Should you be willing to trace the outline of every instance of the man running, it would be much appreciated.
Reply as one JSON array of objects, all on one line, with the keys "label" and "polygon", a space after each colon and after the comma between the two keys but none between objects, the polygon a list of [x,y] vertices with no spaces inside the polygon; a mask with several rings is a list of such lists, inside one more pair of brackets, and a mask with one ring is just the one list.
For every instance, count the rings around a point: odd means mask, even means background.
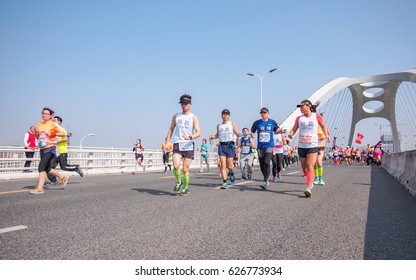
[{"label": "man running", "polygon": [[228,189],[227,177],[228,178],[226,169],[228,169],[230,174],[230,182],[234,183],[235,179],[234,172],[235,143],[235,139],[239,134],[235,123],[229,120],[230,116],[230,112],[228,109],[224,109],[221,114],[222,118],[222,123],[217,125],[217,131],[215,135],[211,135],[209,139],[214,139],[218,138],[220,143],[218,150],[219,157],[220,161],[220,170],[223,181],[222,189]]},{"label": "man running", "polygon": [[61,137],[62,136],[57,136],[56,139],[57,149],[59,154],[58,159],[58,160],[61,170],[70,171],[72,171],[77,173],[83,178],[84,174],[80,166],[81,165],[74,165],[68,164],[67,159],[68,161],[68,136],[67,132],[61,125],[63,121],[61,117],[57,116],[55,116],[53,120],[54,122],[58,124],[65,135]]},{"label": "man running", "polygon": [[271,171],[270,164],[273,154],[274,140],[273,136],[274,132],[279,130],[279,126],[277,124],[273,119],[269,119],[269,111],[267,107],[262,107],[260,111],[261,118],[253,123],[251,130],[252,136],[257,131],[257,148],[260,164],[261,171],[263,175],[263,183],[259,186],[263,189],[267,189],[269,185],[268,179]]},{"label": "man running", "polygon": [[249,132],[248,128],[243,128],[242,132],[243,134],[241,138],[239,139],[239,143],[238,145],[241,151],[240,160],[241,180],[252,180],[252,167],[254,158],[253,155],[253,149],[256,147],[252,138],[249,134]]},{"label": "man running", "polygon": [[[182,111],[176,114],[172,117],[172,121],[166,137],[168,142],[172,137],[174,138],[173,151],[173,165],[174,169],[173,172],[177,182],[174,188],[174,192],[186,197],[189,193],[189,182],[190,178],[189,171],[189,167],[194,156],[194,142],[191,140],[198,138],[201,134],[198,119],[190,110],[192,104],[191,102],[192,96],[185,94],[180,97],[179,103],[181,104]],[[182,169],[183,177],[183,180],[181,176],[180,166],[183,159]],[[183,187],[182,191],[179,190]]]},{"label": "man running", "polygon": [[165,140],[162,144],[163,159],[164,169],[164,174],[167,173],[167,168],[169,167],[170,172],[171,170],[171,157],[173,149],[173,145],[166,139]]}]

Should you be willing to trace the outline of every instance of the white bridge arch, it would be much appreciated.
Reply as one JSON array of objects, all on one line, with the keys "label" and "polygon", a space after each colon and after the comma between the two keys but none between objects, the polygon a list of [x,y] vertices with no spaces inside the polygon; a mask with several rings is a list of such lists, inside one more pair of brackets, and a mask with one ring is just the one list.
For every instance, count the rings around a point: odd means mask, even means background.
[{"label": "white bridge arch", "polygon": [[[395,105],[397,90],[402,82],[411,82],[416,83],[416,69],[410,69],[403,72],[371,76],[355,78],[349,78],[343,77],[335,79],[323,86],[307,98],[313,103],[320,102],[320,107],[326,103],[337,93],[344,89],[348,88],[352,98],[353,110],[348,144],[351,145],[353,140],[355,127],[359,121],[368,118],[384,118],[390,121],[393,138],[396,148],[396,152],[401,152],[400,138],[398,132],[396,118],[396,109]],[[290,129],[293,125],[297,116],[301,114],[298,107],[281,123],[281,126]],[[371,109],[365,106],[369,102],[375,102],[380,104],[379,108],[375,109]]]}]

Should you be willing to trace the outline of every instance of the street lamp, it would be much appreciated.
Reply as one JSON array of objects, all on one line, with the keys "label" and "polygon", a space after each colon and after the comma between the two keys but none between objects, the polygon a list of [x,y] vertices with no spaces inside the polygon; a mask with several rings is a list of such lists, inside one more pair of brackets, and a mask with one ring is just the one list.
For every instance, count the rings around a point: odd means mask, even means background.
[{"label": "street lamp", "polygon": [[265,73],[261,76],[257,74],[253,73],[247,73],[247,75],[251,76],[255,76],[259,78],[260,80],[260,106],[261,104],[260,108],[264,107],[263,106],[263,79],[266,74],[271,73],[277,70],[277,68],[274,68]]},{"label": "street lamp", "polygon": [[80,141],[80,150],[82,150],[82,144],[84,139],[90,136],[95,136],[95,134],[93,133],[89,133],[91,134],[88,134],[82,137]]}]

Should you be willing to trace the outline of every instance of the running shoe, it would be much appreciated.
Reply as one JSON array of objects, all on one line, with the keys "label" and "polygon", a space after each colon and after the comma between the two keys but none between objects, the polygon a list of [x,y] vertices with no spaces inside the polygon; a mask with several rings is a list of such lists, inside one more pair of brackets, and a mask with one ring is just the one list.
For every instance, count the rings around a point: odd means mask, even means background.
[{"label": "running shoe", "polygon": [[61,180],[60,181],[60,182],[64,188],[67,184],[69,179],[69,176],[63,176],[65,177]]},{"label": "running shoe", "polygon": [[275,175],[272,180],[272,182],[277,182],[277,177]]},{"label": "running shoe", "polygon": [[79,177],[83,177],[84,175],[84,173],[82,169],[80,167],[76,172],[81,176]]},{"label": "running shoe", "polygon": [[228,187],[228,183],[223,183],[223,186],[222,184],[221,189],[227,189]]},{"label": "running shoe", "polygon": [[282,179],[282,177],[280,173],[278,173],[277,177],[278,179]]},{"label": "running shoe", "polygon": [[210,172],[210,169],[208,168],[207,172]]},{"label": "running shoe", "polygon": [[312,195],[311,190],[310,188],[306,188],[304,192],[305,196],[307,197],[311,197],[311,193]]},{"label": "running shoe", "polygon": [[248,176],[248,180],[251,180],[249,181],[253,180],[251,176]]},{"label": "running shoe", "polygon": [[174,188],[174,192],[179,193],[180,191],[180,189],[183,184],[181,183],[176,183],[175,187]]},{"label": "running shoe", "polygon": [[190,193],[188,188],[185,188],[187,189],[183,189],[180,193],[180,196],[186,196]]},{"label": "running shoe", "polygon": [[45,186],[46,187],[56,186],[58,183],[58,181],[54,181],[52,182],[53,181],[46,183]]},{"label": "running shoe", "polygon": [[320,185],[324,186],[325,184],[323,177],[320,177],[319,180],[319,185]]},{"label": "running shoe", "polygon": [[35,190],[37,189],[30,191],[30,194],[44,194],[44,190],[43,189],[41,190]]},{"label": "running shoe", "polygon": [[245,177],[241,177],[240,180],[242,181],[247,180]]},{"label": "running shoe", "polygon": [[315,185],[319,184],[319,177],[315,177],[314,181],[313,182],[314,186]]},{"label": "running shoe", "polygon": [[235,179],[234,174],[231,174],[230,177],[230,182],[233,183],[235,182]]},{"label": "running shoe", "polygon": [[267,189],[269,185],[269,181],[264,181],[260,186],[262,189],[267,190]]}]

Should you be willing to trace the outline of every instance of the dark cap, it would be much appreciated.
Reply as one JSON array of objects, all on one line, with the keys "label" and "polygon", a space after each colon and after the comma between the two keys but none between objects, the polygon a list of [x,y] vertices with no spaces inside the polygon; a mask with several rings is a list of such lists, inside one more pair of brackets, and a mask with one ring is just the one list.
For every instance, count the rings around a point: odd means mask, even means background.
[{"label": "dark cap", "polygon": [[265,112],[269,112],[269,109],[267,107],[263,107],[262,109],[261,107],[260,113]]},{"label": "dark cap", "polygon": [[54,116],[54,118],[58,119],[61,124],[63,122],[62,118],[58,116]]},{"label": "dark cap", "polygon": [[187,104],[192,103],[191,101],[192,97],[190,96],[191,95],[185,94],[181,96],[180,99],[179,103],[182,104]]},{"label": "dark cap", "polygon": [[306,105],[310,107],[312,107],[312,102],[309,100],[304,100],[299,104],[297,105],[298,109],[301,105]]},{"label": "dark cap", "polygon": [[221,115],[226,114],[230,115],[230,111],[227,109],[223,109]]}]

